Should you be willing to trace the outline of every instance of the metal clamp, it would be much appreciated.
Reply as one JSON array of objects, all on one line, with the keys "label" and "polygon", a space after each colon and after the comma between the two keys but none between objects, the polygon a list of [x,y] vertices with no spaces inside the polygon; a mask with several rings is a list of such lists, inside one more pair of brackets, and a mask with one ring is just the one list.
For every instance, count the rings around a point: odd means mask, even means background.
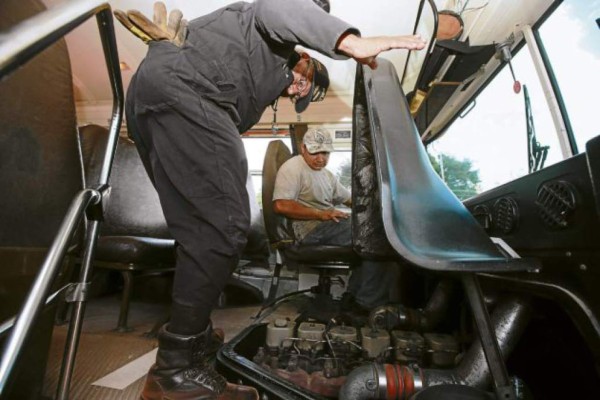
[{"label": "metal clamp", "polygon": [[93,221],[103,221],[103,213],[105,208],[105,204],[109,196],[111,191],[111,187],[107,184],[100,184],[92,189],[95,195],[93,200],[87,208],[86,213],[88,220]]},{"label": "metal clamp", "polygon": [[88,297],[88,291],[91,283],[73,283],[67,287],[65,293],[65,300],[67,303],[80,302],[86,301]]}]

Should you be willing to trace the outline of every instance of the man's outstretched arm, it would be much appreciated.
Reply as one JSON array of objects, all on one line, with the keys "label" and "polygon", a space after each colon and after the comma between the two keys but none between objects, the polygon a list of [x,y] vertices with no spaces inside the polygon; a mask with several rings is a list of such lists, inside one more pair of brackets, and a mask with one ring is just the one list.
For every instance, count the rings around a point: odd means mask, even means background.
[{"label": "man's outstretched arm", "polygon": [[375,37],[361,37],[350,32],[341,36],[336,47],[337,51],[351,57],[361,64],[369,65],[373,69],[377,67],[376,57],[379,53],[395,49],[419,50],[424,48],[426,43],[419,35],[373,36]]},{"label": "man's outstretched arm", "polygon": [[324,210],[305,206],[294,200],[277,199],[273,201],[273,207],[275,212],[291,219],[304,220],[321,220],[319,221],[333,220],[338,223],[340,219],[346,219],[350,215],[335,208]]}]

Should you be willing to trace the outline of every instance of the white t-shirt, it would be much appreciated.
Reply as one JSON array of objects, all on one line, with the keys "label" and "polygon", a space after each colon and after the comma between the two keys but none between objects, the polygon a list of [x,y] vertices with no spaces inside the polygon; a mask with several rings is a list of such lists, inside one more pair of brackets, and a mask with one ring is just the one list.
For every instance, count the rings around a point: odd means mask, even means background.
[{"label": "white t-shirt", "polygon": [[[350,200],[351,194],[349,190],[341,185],[333,173],[325,168],[318,171],[312,169],[307,165],[302,156],[298,155],[285,162],[280,168],[276,177],[273,200],[294,200],[305,206],[324,210],[333,208]],[[291,220],[291,226],[296,240],[301,240],[319,224],[319,220]]]}]

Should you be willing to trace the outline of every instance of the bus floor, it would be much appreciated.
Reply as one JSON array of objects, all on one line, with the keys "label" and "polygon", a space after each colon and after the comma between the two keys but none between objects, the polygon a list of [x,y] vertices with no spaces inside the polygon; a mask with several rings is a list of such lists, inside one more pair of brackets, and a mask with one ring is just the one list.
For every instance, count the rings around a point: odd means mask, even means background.
[{"label": "bus floor", "polygon": [[[68,398],[75,400],[83,399],[90,400],[128,400],[138,399],[143,386],[145,373],[154,361],[157,344],[156,338],[145,336],[161,319],[167,317],[168,305],[144,302],[140,300],[131,302],[128,324],[133,329],[129,332],[121,333],[115,330],[119,307],[119,299],[117,295],[110,295],[90,300],[87,305],[72,378]],[[260,309],[260,305],[227,307],[215,310],[212,315],[213,326],[223,328],[226,334],[225,341],[229,340],[256,320],[252,319]],[[61,325],[54,328],[44,383],[43,398],[55,398],[64,348],[69,325]],[[294,313],[294,304],[282,304],[268,318],[275,318],[280,314],[287,316]]]}]

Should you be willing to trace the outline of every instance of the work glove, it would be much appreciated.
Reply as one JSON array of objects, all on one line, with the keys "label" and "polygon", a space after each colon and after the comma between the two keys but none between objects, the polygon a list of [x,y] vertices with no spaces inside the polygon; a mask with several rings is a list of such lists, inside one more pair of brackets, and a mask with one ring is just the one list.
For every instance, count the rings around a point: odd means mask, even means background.
[{"label": "work glove", "polygon": [[312,1],[316,4],[325,11],[325,12],[330,13],[330,1],[328,0],[314,0]]},{"label": "work glove", "polygon": [[151,21],[138,10],[130,10],[126,13],[120,10],[114,10],[114,14],[121,24],[147,44],[151,41],[156,41],[167,40],[179,47],[184,43],[187,31],[187,20],[182,19],[183,15],[181,11],[177,9],[172,10],[169,15],[167,20],[167,12],[165,4],[158,0],[154,5],[154,10],[153,21]]}]

